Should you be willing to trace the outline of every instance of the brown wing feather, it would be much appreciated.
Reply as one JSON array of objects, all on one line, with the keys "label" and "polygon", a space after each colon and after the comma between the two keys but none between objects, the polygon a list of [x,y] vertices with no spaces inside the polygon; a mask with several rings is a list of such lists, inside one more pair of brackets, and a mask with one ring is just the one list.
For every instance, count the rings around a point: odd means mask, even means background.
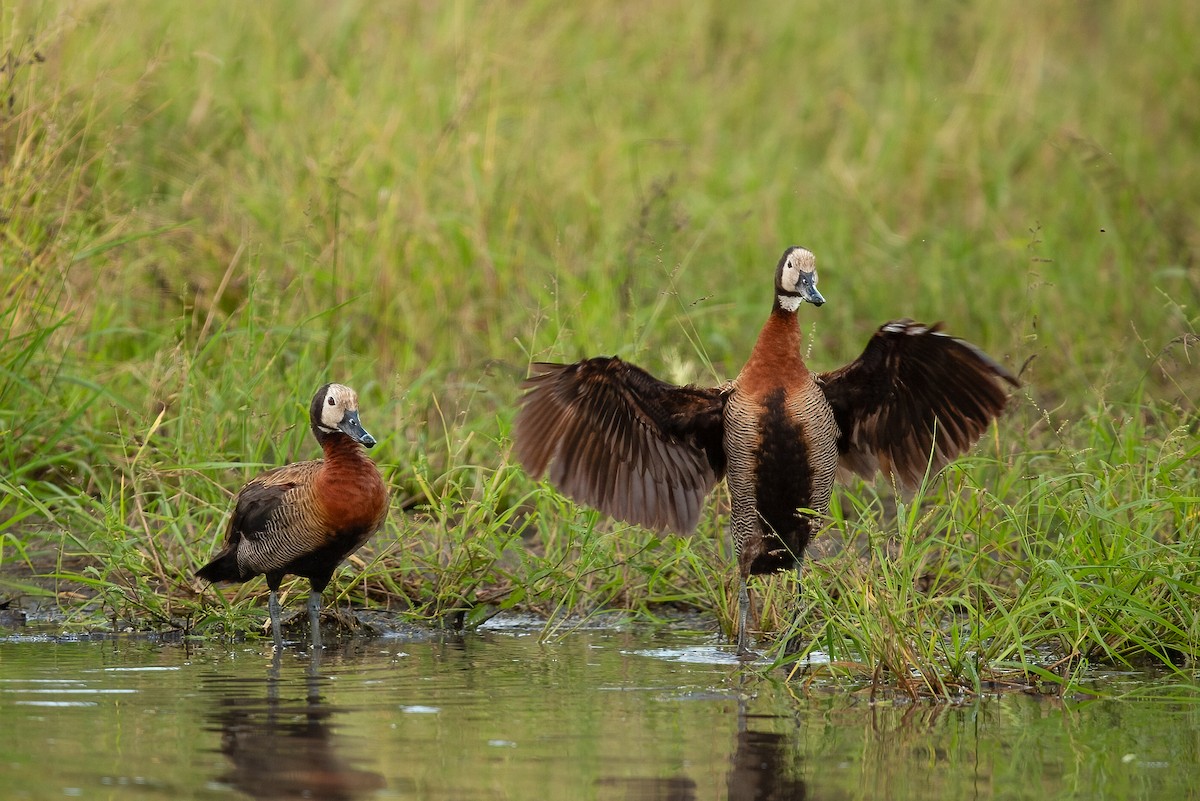
[{"label": "brown wing feather", "polygon": [[238,493],[234,510],[230,522],[230,540],[243,538],[253,541],[269,541],[281,524],[294,524],[296,501],[284,503],[285,496],[294,489],[311,485],[322,465],[321,459],[293,463],[272,469],[257,476],[247,483]]},{"label": "brown wing feather", "polygon": [[515,423],[515,451],[530,474],[540,476],[549,468],[551,482],[567,495],[625,521],[657,529],[671,529],[685,533],[695,528],[706,495],[724,474],[723,416],[726,394],[721,388],[680,387],[658,380],[644,370],[615,358],[599,357],[568,365],[540,363],[533,366]]},{"label": "brown wing feather", "polygon": [[198,577],[211,581],[244,581],[260,573],[284,567],[313,547],[307,534],[320,530],[322,524],[313,520],[313,506],[287,496],[299,487],[309,486],[321,465],[320,459],[290,464],[267,471],[252,479],[238,492],[222,549],[211,561],[197,572]]},{"label": "brown wing feather", "polygon": [[941,323],[929,327],[906,319],[886,323],[874,335],[859,358],[844,367],[818,376],[839,427],[839,468],[870,478],[878,470],[894,476],[908,490],[918,485],[930,466],[935,473],[970,448],[1002,411],[1008,399],[1001,382],[1019,387],[1017,378],[975,346],[941,332]]}]

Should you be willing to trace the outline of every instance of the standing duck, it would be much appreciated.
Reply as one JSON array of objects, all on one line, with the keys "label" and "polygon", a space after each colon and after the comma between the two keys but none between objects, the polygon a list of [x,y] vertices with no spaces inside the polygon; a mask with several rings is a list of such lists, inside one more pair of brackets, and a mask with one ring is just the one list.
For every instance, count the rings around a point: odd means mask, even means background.
[{"label": "standing duck", "polygon": [[773,307],[747,362],[734,380],[718,387],[674,386],[619,358],[593,358],[570,364],[535,363],[515,423],[515,454],[531,474],[541,476],[549,467],[550,481],[567,495],[628,523],[687,534],[695,529],[706,494],[724,477],[731,497],[730,529],[740,567],[738,651],[749,651],[747,577],[798,567],[804,550],[829,507],[834,479],[856,473],[869,479],[879,470],[908,490],[970,448],[1005,407],[1007,396],[1001,382],[1019,385],[1013,375],[973,345],[908,319],[884,323],[854,362],[828,373],[811,373],[800,355],[801,335],[796,313],[803,301],[822,306],[813,253],[794,246],[785,251],[776,266]]},{"label": "standing duck", "polygon": [[247,483],[238,493],[222,551],[195,574],[203,580],[242,582],[264,573],[270,590],[269,611],[276,650],[282,647],[278,591],[284,575],[292,574],[310,579],[311,589],[308,605],[313,648],[321,648],[319,621],[322,594],[338,564],[381,528],[387,514],[387,491],[379,470],[363,451],[377,442],[360,424],[357,394],[342,384],[327,384],[318,389],[310,405],[310,428],[325,454],[323,459],[294,463],[265,472]]}]

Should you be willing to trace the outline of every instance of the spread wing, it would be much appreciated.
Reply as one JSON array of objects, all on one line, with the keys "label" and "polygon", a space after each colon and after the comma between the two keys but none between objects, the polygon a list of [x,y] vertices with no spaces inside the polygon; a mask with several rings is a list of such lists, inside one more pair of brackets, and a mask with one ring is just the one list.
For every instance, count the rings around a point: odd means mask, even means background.
[{"label": "spread wing", "polygon": [[720,388],[680,387],[657,379],[642,369],[616,358],[599,357],[568,365],[540,363],[533,366],[515,423],[515,452],[530,474],[540,476],[549,467],[551,482],[569,496],[624,521],[656,529],[689,532],[696,526],[705,496],[725,474],[723,416],[727,392]]},{"label": "spread wing", "polygon": [[839,472],[849,470],[870,479],[877,470],[893,475],[904,488],[911,489],[918,485],[929,467],[935,473],[970,448],[1004,408],[1008,397],[1002,382],[1015,387],[1020,384],[1011,373],[972,344],[941,332],[941,323],[929,326],[905,319],[886,323],[875,333],[860,356],[850,364],[817,377],[834,412],[839,431]]}]

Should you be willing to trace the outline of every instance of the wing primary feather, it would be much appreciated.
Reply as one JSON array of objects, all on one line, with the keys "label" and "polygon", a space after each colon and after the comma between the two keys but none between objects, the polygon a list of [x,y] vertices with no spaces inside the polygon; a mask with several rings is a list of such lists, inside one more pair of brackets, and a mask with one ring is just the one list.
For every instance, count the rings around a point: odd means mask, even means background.
[{"label": "wing primary feather", "polygon": [[704,497],[724,474],[723,436],[725,389],[673,386],[620,359],[599,357],[568,365],[535,363],[526,381],[514,427],[514,454],[532,475],[549,472],[550,481],[566,494],[623,520],[655,528],[686,531],[694,527]]},{"label": "wing primary feather", "polygon": [[928,326],[906,319],[887,322],[876,331],[859,357],[845,367],[817,376],[839,427],[839,474],[854,472],[868,478],[877,471],[892,474],[905,488],[912,489],[931,471],[936,472],[972,446],[1008,403],[1003,385],[1020,386],[1013,374],[973,344],[944,333],[941,322]]}]

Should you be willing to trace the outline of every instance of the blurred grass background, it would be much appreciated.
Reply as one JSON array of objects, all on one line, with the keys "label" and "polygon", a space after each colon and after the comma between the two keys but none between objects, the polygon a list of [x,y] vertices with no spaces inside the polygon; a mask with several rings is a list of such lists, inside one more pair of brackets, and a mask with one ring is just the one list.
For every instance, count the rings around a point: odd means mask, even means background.
[{"label": "blurred grass background", "polygon": [[[786,245],[803,244],[816,252],[827,306],[804,312],[811,366],[829,370],[855,357],[877,324],[901,316],[940,321],[1016,370],[1029,362],[1011,412],[984,446],[1001,486],[1064,475],[1105,480],[1114,464],[1170,464],[1136,478],[1152,538],[1196,537],[1200,220],[1200,6],[1190,2],[1045,4],[1003,8],[984,2],[682,2],[402,2],[118,3],[7,2],[0,7],[0,338],[0,531],[10,596],[49,591],[32,574],[93,580],[108,615],[192,626],[209,613],[189,575],[219,541],[230,495],[260,467],[315,454],[303,417],[311,391],[328,379],[353,384],[398,500],[388,527],[339,580],[343,595],[452,609],[486,586],[509,603],[631,603],[723,597],[731,571],[717,518],[689,542],[607,524],[542,492],[508,460],[509,421],[528,361],[618,353],[673,381],[722,381],[738,371],[769,308],[772,267]],[[599,541],[600,586],[570,565]]]}]

